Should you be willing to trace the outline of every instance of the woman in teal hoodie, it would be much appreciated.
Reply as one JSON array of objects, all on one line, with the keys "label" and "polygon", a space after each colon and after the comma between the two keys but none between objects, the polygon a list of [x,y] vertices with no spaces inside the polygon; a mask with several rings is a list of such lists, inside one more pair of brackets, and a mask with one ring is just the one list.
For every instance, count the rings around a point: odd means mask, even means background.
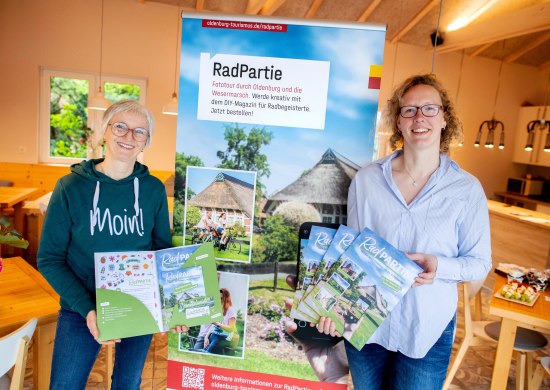
[{"label": "woman in teal hoodie", "polygon": [[96,341],[99,336],[95,306],[94,252],[158,250],[171,246],[171,239],[166,192],[162,183],[150,174],[147,167],[137,162],[137,158],[146,146],[150,145],[153,132],[153,118],[149,110],[135,101],[128,100],[116,103],[109,107],[104,115],[102,124],[105,146],[105,158],[85,161],[71,166],[71,173],[59,180],[53,192],[45,218],[40,246],[37,257],[39,270],[60,296],[61,309],[59,314],[54,345],[50,389],[84,389],[89,375],[102,344],[116,344],[116,354],[111,389],[139,389],[141,374],[151,339],[151,335],[141,336],[103,342]]}]

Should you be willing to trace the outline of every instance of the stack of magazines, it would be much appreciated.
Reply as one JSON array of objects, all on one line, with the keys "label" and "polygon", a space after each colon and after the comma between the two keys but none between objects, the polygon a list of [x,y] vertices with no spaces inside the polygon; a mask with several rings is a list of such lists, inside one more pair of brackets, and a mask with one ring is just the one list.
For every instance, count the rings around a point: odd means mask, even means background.
[{"label": "stack of magazines", "polygon": [[319,226],[312,226],[308,242],[300,258],[298,283],[291,315],[294,319],[317,323],[320,317],[327,317],[332,319],[336,326],[336,330],[356,348],[361,349],[413,284],[416,276],[423,271],[419,266],[399,250],[367,228],[360,233],[341,224],[337,230]]}]

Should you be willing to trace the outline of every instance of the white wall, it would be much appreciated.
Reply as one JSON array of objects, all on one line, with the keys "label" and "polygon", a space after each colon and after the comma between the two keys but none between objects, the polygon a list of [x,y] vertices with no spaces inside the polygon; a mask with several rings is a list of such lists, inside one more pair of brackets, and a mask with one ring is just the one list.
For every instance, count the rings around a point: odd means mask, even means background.
[{"label": "white wall", "polygon": [[[0,161],[36,163],[38,159],[38,114],[39,72],[40,66],[59,68],[74,71],[99,72],[101,0],[1,0],[0,5],[0,104],[1,132]],[[156,121],[155,135],[152,147],[145,153],[145,162],[154,170],[173,170],[175,155],[166,151],[174,149],[176,117],[161,114],[162,106],[170,100],[174,87],[175,62],[176,58],[177,8],[173,6],[147,2],[142,4],[135,0],[105,0],[102,73],[143,77],[147,79],[147,105],[152,111]],[[27,151],[21,154],[19,148],[23,148]]]},{"label": "white wall", "polygon": [[[36,163],[38,159],[38,98],[40,65],[74,71],[98,72],[99,66],[100,0],[0,0],[0,136],[0,161]],[[512,163],[512,146],[515,136],[518,109],[523,102],[543,105],[548,75],[532,67],[508,64],[503,66],[495,118],[504,122],[506,133],[506,147],[503,151],[472,147],[481,121],[492,119],[500,62],[479,57],[471,58],[465,55],[462,72],[460,68],[462,52],[437,55],[435,70],[454,99],[457,92],[459,74],[462,74],[458,102],[458,111],[464,124],[465,134],[465,145],[453,152],[453,156],[461,166],[479,178],[488,196],[505,187],[507,177],[522,174],[525,167]],[[145,153],[145,163],[154,170],[173,170],[176,118],[161,114],[162,107],[171,97],[174,81],[177,8],[170,5],[132,0],[105,0],[103,52],[103,73],[144,77],[148,80],[147,103],[157,120],[153,146]],[[386,102],[394,85],[413,73],[427,73],[431,71],[432,53],[430,49],[402,44],[392,45],[386,44],[380,102]]]}]

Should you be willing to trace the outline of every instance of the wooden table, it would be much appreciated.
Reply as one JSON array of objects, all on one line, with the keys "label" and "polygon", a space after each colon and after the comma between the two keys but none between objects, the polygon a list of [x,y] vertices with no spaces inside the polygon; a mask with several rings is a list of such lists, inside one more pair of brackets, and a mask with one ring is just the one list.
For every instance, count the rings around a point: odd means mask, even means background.
[{"label": "wooden table", "polygon": [[[533,307],[530,307],[494,297],[490,299],[489,314],[502,317],[501,329],[495,359],[491,384],[491,390],[500,389],[506,389],[513,348],[517,327],[521,327],[536,330],[545,333],[550,333],[550,302],[544,298],[550,297],[550,290],[543,293],[539,297]],[[506,283],[506,278],[497,274],[493,291],[493,296]]]},{"label": "wooden table", "polygon": [[49,388],[49,383],[55,331],[59,306],[59,297],[39,272],[32,267],[21,257],[4,258],[4,267],[0,275],[0,335],[5,335],[22,325],[31,318],[38,318],[38,324],[33,337],[34,341],[33,354],[33,378],[34,388],[40,390]]},{"label": "wooden table", "polygon": [[[14,218],[13,227],[24,236],[26,234],[25,229],[25,222],[23,210],[22,211],[23,202],[40,190],[36,188],[10,187],[0,187],[0,214],[1,216],[4,208],[14,207]],[[17,249],[14,253],[21,255],[23,254],[23,250]]]},{"label": "wooden table", "polygon": [[40,190],[37,188],[9,187],[0,187],[0,215],[3,208],[14,207],[14,228],[18,230],[20,233],[24,234],[24,220],[22,210],[23,202]]}]

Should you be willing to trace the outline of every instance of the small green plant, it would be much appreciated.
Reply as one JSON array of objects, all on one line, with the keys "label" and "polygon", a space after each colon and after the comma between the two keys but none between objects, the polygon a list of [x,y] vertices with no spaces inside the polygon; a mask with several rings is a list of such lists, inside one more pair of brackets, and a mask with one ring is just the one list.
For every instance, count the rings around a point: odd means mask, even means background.
[{"label": "small green plant", "polygon": [[9,245],[18,248],[26,249],[30,243],[27,240],[23,239],[21,234],[12,227],[8,219],[4,216],[0,216],[0,245]]}]

